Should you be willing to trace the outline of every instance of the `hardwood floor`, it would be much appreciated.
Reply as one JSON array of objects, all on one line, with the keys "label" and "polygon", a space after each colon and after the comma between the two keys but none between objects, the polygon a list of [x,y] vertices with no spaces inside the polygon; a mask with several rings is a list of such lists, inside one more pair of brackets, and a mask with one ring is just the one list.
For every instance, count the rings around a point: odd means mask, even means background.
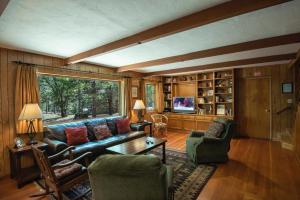
[{"label": "hardwood floor", "polygon": [[[293,153],[287,150],[281,149],[280,144],[272,141],[252,139],[233,139],[230,154],[229,152],[230,160],[228,163],[218,165],[218,168],[201,193],[197,200],[295,200],[300,199],[300,165]],[[21,189],[17,189],[14,182],[8,178],[2,178],[0,181],[0,200],[31,199],[27,196],[38,191],[38,187],[34,184],[29,184]],[[174,149],[181,151],[185,151],[185,140],[188,134],[181,132],[168,132],[167,139],[167,148]]]}]

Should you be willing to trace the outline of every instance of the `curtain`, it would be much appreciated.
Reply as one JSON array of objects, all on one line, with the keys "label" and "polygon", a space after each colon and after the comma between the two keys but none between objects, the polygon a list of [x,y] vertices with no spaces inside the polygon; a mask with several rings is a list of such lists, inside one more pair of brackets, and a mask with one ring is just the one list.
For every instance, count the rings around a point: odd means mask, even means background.
[{"label": "curtain", "polygon": [[124,78],[123,83],[124,81],[124,87],[123,91],[124,89],[123,102],[124,102],[123,105],[123,115],[125,115],[129,118],[131,118],[132,105],[131,102],[131,91],[132,87],[131,82],[131,78]]},{"label": "curtain", "polygon": [[156,105],[157,111],[158,113],[162,113],[164,108],[163,101],[164,101],[163,88],[163,84],[162,82],[158,82],[156,85],[156,95],[155,93],[156,99]]},{"label": "curtain", "polygon": [[[28,125],[25,121],[18,121],[19,116],[22,110],[24,105],[28,103],[39,103],[39,86],[38,86],[36,70],[34,67],[25,65],[19,65],[17,69],[16,79],[15,98],[15,111],[16,127],[17,133],[26,133]],[[42,120],[37,120],[34,122],[34,126],[37,132],[42,132],[43,130]]]}]

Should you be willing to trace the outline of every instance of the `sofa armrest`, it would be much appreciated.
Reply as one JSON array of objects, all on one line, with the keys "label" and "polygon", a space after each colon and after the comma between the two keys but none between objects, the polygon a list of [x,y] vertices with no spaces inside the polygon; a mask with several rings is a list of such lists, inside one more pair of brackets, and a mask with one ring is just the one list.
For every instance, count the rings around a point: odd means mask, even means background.
[{"label": "sofa armrest", "polygon": [[196,131],[192,131],[190,135],[190,137],[203,137],[204,136],[204,132]]},{"label": "sofa armrest", "polygon": [[68,147],[70,147],[67,144],[58,140],[53,140],[48,138],[44,138],[44,142],[48,144],[48,148],[50,152],[51,156],[53,154],[55,154],[63,150]]}]

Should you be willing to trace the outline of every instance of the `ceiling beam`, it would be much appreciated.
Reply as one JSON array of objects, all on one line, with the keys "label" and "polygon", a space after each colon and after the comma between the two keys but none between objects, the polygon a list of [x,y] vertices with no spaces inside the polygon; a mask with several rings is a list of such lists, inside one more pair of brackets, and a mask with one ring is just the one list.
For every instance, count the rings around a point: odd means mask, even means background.
[{"label": "ceiling beam", "polygon": [[124,66],[118,68],[118,72],[123,72],[128,70],[132,70],[141,69],[147,67],[167,64],[186,61],[196,59],[221,55],[240,52],[245,51],[258,49],[276,46],[290,44],[300,42],[300,33],[291,34],[287,35],[268,38],[251,41],[237,44],[220,47],[209,49],[199,51],[186,54],[179,55],[143,62],[133,64]]},{"label": "ceiling beam", "polygon": [[6,8],[9,2],[9,0],[1,0],[0,3],[0,17]]},{"label": "ceiling beam", "polygon": [[287,54],[277,55],[262,57],[252,58],[240,60],[230,61],[218,63],[216,63],[204,65],[189,67],[175,69],[160,71],[148,73],[146,73],[147,76],[162,75],[177,73],[189,72],[202,70],[213,69],[228,67],[232,67],[244,65],[254,64],[258,64],[262,63],[279,61],[295,59],[296,57],[296,53],[290,53],[292,54]]},{"label": "ceiling beam", "polygon": [[68,64],[75,63],[79,62],[89,57],[106,53],[129,47],[160,38],[169,35],[188,30],[197,27],[209,24],[218,21],[250,12],[283,3],[287,2],[292,0],[233,0],[198,12],[166,23],[149,29],[133,35],[98,47],[78,54],[70,57],[66,60]]}]

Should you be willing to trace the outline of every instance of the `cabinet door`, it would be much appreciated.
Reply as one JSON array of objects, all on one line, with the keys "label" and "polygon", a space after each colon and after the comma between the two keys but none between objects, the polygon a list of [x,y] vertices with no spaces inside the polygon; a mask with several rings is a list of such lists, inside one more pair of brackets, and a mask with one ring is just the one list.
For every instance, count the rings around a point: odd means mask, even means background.
[{"label": "cabinet door", "polygon": [[182,129],[182,121],[179,119],[169,118],[168,123],[168,128],[173,129]]},{"label": "cabinet door", "polygon": [[211,123],[212,123],[212,121],[204,120],[202,121],[196,121],[196,129],[202,131],[206,131]]},{"label": "cabinet door", "polygon": [[182,126],[184,130],[196,130],[196,125],[195,120],[182,120]]}]

